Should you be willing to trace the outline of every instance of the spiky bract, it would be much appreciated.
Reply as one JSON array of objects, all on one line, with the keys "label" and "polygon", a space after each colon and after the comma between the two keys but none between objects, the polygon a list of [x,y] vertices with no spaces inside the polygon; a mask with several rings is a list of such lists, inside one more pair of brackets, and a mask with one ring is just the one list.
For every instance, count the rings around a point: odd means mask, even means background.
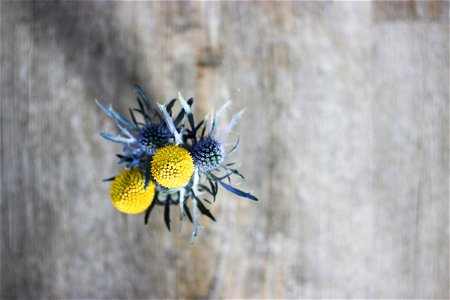
[{"label": "spiky bract", "polygon": [[210,137],[202,138],[193,146],[192,155],[194,159],[194,163],[201,173],[205,173],[219,168],[224,158],[224,151],[221,143],[214,139]]},{"label": "spiky bract", "polygon": [[140,129],[137,137],[137,141],[145,151],[148,154],[153,154],[159,147],[166,146],[170,141],[173,136],[165,124],[160,124],[156,125],[152,124],[148,124]]}]

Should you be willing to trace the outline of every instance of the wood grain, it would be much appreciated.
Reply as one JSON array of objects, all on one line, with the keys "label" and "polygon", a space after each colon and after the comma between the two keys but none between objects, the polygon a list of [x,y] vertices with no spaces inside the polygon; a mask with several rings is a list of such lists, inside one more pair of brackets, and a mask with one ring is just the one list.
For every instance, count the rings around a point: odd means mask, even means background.
[{"label": "wood grain", "polygon": [[[279,2],[146,2],[0,1],[0,112],[1,116],[0,203],[0,298],[449,298],[449,6],[447,2]],[[165,103],[179,92],[196,98],[196,112],[201,115],[219,106],[239,88],[229,115],[244,107],[248,108],[240,125],[241,149],[235,157],[247,179],[246,187],[262,199],[257,205],[223,192],[212,208],[218,223],[202,218],[200,237],[194,247],[189,244],[192,226],[186,223],[181,233],[165,231],[161,209],[153,212],[149,226],[143,226],[143,216],[126,216],[116,212],[108,200],[108,185],[99,181],[121,170],[114,163],[114,152],[120,149],[98,137],[99,130],[113,130],[113,123],[93,104],[96,97],[123,112],[134,103],[132,83],[142,83],[152,98]],[[178,226],[175,210],[173,228]]]}]

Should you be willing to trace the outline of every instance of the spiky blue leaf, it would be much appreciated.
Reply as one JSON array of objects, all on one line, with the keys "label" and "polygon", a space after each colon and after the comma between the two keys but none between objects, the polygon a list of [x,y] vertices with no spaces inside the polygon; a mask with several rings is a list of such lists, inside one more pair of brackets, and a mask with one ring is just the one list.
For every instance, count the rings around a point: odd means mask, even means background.
[{"label": "spiky blue leaf", "polygon": [[230,122],[227,126],[223,132],[221,136],[220,141],[223,142],[227,136],[231,133],[231,131],[233,128],[237,123],[242,116],[245,111],[245,109],[238,112],[238,113],[234,115]]},{"label": "spiky blue leaf", "polygon": [[211,213],[197,197],[195,197],[197,201],[197,206],[202,214],[205,215],[211,219],[211,220],[216,221],[216,220],[212,214]]},{"label": "spiky blue leaf", "polygon": [[174,103],[175,105],[176,99],[173,99],[166,105],[166,109],[169,115],[172,116],[172,110]]},{"label": "spiky blue leaf", "polygon": [[192,198],[193,204],[192,208],[193,210],[193,223],[194,227],[192,235],[191,243],[194,244],[198,235],[199,220],[198,219],[198,209],[196,196]]},{"label": "spiky blue leaf", "polygon": [[100,135],[104,138],[110,141],[118,143],[127,144],[131,143],[135,140],[133,139],[127,138],[120,136],[115,136],[110,134],[106,132],[100,132]]},{"label": "spiky blue leaf", "polygon": [[238,147],[240,140],[240,136],[238,135],[236,142],[232,148],[225,154],[227,155],[231,155]]},{"label": "spiky blue leaf", "polygon": [[190,106],[186,100],[183,97],[179,91],[178,95],[178,99],[180,103],[188,118],[191,128],[192,129],[196,128],[195,127],[195,124],[193,114]]},{"label": "spiky blue leaf", "polygon": [[176,144],[182,144],[182,137],[176,128],[173,122],[164,105],[162,105],[158,103],[158,106],[163,115],[164,120],[168,128],[174,136],[175,138]]},{"label": "spiky blue leaf", "polygon": [[109,107],[101,102],[99,100],[95,99],[96,104],[109,116],[115,120],[119,123],[121,123],[127,127],[129,129],[137,129],[137,127],[133,124],[128,121],[118,113],[110,106]]},{"label": "spiky blue leaf", "polygon": [[242,191],[232,186],[227,184],[220,180],[217,181],[224,187],[224,188],[233,193],[237,195],[242,197],[247,198],[254,201],[258,201],[258,199],[250,193]]}]

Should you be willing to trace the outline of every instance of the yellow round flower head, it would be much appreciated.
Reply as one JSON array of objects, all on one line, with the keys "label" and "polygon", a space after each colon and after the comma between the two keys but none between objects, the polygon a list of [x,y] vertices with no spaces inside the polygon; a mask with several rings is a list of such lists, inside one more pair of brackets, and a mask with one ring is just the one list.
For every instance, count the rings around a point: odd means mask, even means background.
[{"label": "yellow round flower head", "polygon": [[145,174],[136,168],[128,170],[125,170],[118,175],[116,177],[113,181],[110,190],[110,195],[112,203],[116,209],[124,213],[131,214],[137,214],[146,210],[152,202],[155,194],[155,185],[151,180],[148,184],[147,188],[144,190]]},{"label": "yellow round flower head", "polygon": [[179,146],[172,145],[168,145],[157,150],[153,157],[151,165],[151,172],[155,180],[161,185],[167,188],[179,188],[188,183],[194,172],[194,165],[193,158],[187,150]]}]

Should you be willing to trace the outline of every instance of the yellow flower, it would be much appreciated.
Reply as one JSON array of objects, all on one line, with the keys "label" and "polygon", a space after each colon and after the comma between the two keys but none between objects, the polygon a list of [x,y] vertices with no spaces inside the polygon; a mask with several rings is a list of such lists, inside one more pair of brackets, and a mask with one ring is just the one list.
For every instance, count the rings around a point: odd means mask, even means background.
[{"label": "yellow flower", "polygon": [[134,169],[129,170],[125,170],[118,175],[116,177],[113,181],[110,190],[111,200],[116,209],[124,213],[131,214],[137,214],[146,210],[152,202],[155,194],[155,184],[150,181],[146,189],[144,189],[145,178],[145,174],[135,167]]},{"label": "yellow flower", "polygon": [[161,185],[167,188],[179,188],[188,183],[194,172],[194,165],[193,158],[187,150],[179,146],[172,145],[168,145],[157,150],[153,157],[151,165],[151,172],[155,180]]}]

